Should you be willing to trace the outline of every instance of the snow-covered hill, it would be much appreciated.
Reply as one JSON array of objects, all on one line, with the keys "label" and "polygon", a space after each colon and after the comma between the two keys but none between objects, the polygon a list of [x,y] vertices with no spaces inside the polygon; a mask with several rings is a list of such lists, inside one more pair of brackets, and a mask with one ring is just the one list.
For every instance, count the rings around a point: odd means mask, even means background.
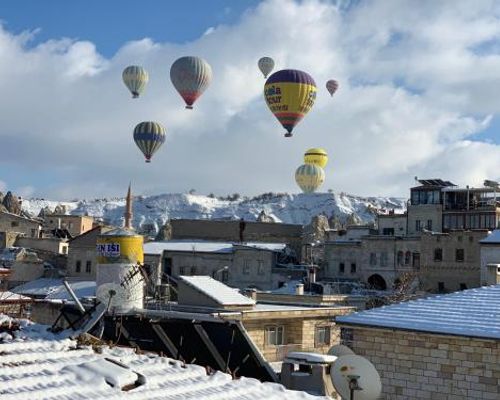
[{"label": "snow-covered hill", "polygon": [[[344,194],[324,193],[313,194],[266,194],[249,199],[245,198],[230,201],[202,195],[182,194],[166,194],[154,196],[138,196],[134,198],[133,209],[133,223],[136,228],[149,229],[156,232],[167,220],[178,218],[201,219],[238,219],[243,217],[247,220],[255,220],[262,210],[277,222],[300,224],[308,224],[314,216],[323,213],[330,218],[336,216],[342,223],[352,214],[363,223],[373,222],[377,210],[383,210],[387,211],[391,209],[401,212],[406,208],[405,200],[400,198],[368,197],[362,197]],[[85,214],[101,218],[107,223],[114,225],[122,225],[125,202],[124,198],[107,199],[83,200],[69,202],[60,202],[41,199],[24,199],[22,203],[23,210],[34,216],[38,215],[41,209],[47,207],[52,210],[58,205],[64,206],[68,214]]]}]

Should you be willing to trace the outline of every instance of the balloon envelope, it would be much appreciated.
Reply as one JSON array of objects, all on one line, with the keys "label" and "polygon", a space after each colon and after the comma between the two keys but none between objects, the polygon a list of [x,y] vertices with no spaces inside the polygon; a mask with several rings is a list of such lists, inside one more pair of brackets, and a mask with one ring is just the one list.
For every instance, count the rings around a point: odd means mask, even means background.
[{"label": "balloon envelope", "polygon": [[325,180],[325,175],[324,170],[320,167],[316,165],[310,164],[306,164],[299,166],[295,173],[295,178],[298,185],[304,193],[311,193],[317,190]]},{"label": "balloon envelope", "polygon": [[336,92],[339,86],[338,81],[334,80],[328,80],[326,83],[326,87],[332,97],[335,92]]},{"label": "balloon envelope", "polygon": [[149,163],[153,155],[161,146],[165,141],[165,135],[166,131],[163,126],[156,122],[149,121],[145,121],[140,123],[135,127],[133,136],[136,144],[143,153],[147,162]]},{"label": "balloon envelope", "polygon": [[147,71],[143,67],[139,66],[132,65],[125,68],[122,74],[123,81],[132,94],[132,98],[137,98],[144,90],[148,82],[149,78]]},{"label": "balloon envelope", "polygon": [[316,165],[322,168],[326,166],[328,161],[328,157],[327,153],[324,149],[320,148],[312,148],[308,150],[307,150],[304,155],[304,163],[307,164],[311,164]]},{"label": "balloon envelope", "polygon": [[260,70],[263,74],[266,79],[268,75],[274,68],[275,63],[273,59],[269,57],[261,57],[258,62],[258,66]]},{"label": "balloon envelope", "polygon": [[290,137],[294,128],[311,109],[315,101],[317,88],[313,79],[310,75],[303,71],[287,69],[278,71],[274,73],[267,79],[264,89],[264,94],[267,105],[271,111],[286,130],[287,130],[286,137]]},{"label": "balloon envelope", "polygon": [[202,58],[190,56],[178,58],[172,65],[170,71],[170,77],[174,86],[186,103],[186,108],[191,110],[194,103],[203,93],[209,85],[212,79],[212,70],[209,64],[204,60]]}]

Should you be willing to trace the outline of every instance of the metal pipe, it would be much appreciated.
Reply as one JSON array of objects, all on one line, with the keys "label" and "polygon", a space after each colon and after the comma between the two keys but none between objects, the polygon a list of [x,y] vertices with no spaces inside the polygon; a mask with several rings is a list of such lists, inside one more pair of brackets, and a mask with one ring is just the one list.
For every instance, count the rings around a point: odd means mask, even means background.
[{"label": "metal pipe", "polygon": [[66,289],[72,298],[75,302],[77,307],[82,314],[85,314],[86,310],[85,309],[72,289],[69,284],[66,280],[63,280],[63,283]]}]

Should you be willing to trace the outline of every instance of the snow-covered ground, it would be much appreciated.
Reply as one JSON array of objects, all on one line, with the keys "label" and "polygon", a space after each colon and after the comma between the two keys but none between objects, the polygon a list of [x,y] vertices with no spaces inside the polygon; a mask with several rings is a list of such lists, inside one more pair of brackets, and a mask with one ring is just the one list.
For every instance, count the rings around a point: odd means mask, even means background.
[{"label": "snow-covered ground", "polygon": [[[387,210],[394,209],[398,212],[402,212],[406,206],[405,200],[400,198],[372,197],[363,197],[344,194],[322,193],[312,194],[285,194],[263,195],[250,199],[243,198],[233,201],[223,200],[202,195],[180,194],[167,194],[152,196],[138,196],[134,198],[133,211],[133,223],[135,228],[148,227],[155,233],[167,220],[177,218],[200,219],[233,219],[244,218],[248,220],[255,220],[262,211],[274,218],[276,222],[299,224],[308,224],[314,216],[323,213],[328,217],[337,216],[342,223],[349,215],[353,214],[363,223],[368,223],[374,221],[377,210]],[[104,219],[108,223],[114,225],[122,225],[125,202],[124,198],[109,199],[81,200],[70,202],[62,202],[40,199],[24,199],[22,203],[23,210],[36,217],[42,208],[48,207],[52,210],[58,205],[64,205],[68,214],[85,214]]]},{"label": "snow-covered ground", "polygon": [[[184,365],[180,362],[164,357],[148,354],[137,355],[132,349],[103,347],[100,353],[96,353],[90,346],[78,346],[75,341],[68,339],[61,340],[51,333],[46,332],[46,327],[21,320],[22,331],[14,332],[15,339],[8,334],[0,336],[0,399],[5,400],[58,400],[135,399],[139,400],[158,399],[172,400],[177,399],[216,400],[257,399],[318,400],[328,398],[312,396],[302,392],[286,390],[282,385],[271,383],[262,383],[257,380],[248,378],[232,379],[230,375],[219,372],[208,376],[205,368],[197,365]],[[0,314],[0,324],[9,322],[10,318]],[[134,382],[138,382],[139,386],[135,387]]]}]

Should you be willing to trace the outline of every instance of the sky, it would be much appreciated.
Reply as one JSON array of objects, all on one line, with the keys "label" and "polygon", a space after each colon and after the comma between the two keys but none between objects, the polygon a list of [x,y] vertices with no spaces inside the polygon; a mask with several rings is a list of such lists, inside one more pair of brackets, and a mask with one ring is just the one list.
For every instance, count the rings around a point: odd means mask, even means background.
[{"label": "sky", "polygon": [[[265,192],[298,192],[293,175],[308,147],[324,147],[330,156],[322,189],[361,195],[406,197],[415,177],[448,179],[460,185],[480,186],[484,179],[500,180],[500,4],[493,0],[440,2],[403,0],[358,1],[280,0],[145,1],[140,3],[128,1],[50,1],[5,0],[0,11],[0,181],[0,191],[11,190],[23,196],[62,200],[122,196],[131,180],[135,191],[144,195],[181,192],[254,195]],[[295,129],[293,138],[283,138],[283,129],[268,109],[262,95],[264,80],[257,68],[257,59],[268,55],[276,60],[276,69],[293,68],[310,72],[318,86],[318,97],[312,110]],[[179,56],[194,55],[205,58],[213,70],[213,82],[191,111],[187,111],[169,79],[169,67]],[[149,120],[158,121],[167,128],[167,140],[149,165],[145,163],[131,136],[136,123]],[[150,73],[150,81],[142,98],[132,100],[120,77],[123,68],[131,64],[142,64]],[[341,86],[332,99],[323,84],[333,77]]]}]

